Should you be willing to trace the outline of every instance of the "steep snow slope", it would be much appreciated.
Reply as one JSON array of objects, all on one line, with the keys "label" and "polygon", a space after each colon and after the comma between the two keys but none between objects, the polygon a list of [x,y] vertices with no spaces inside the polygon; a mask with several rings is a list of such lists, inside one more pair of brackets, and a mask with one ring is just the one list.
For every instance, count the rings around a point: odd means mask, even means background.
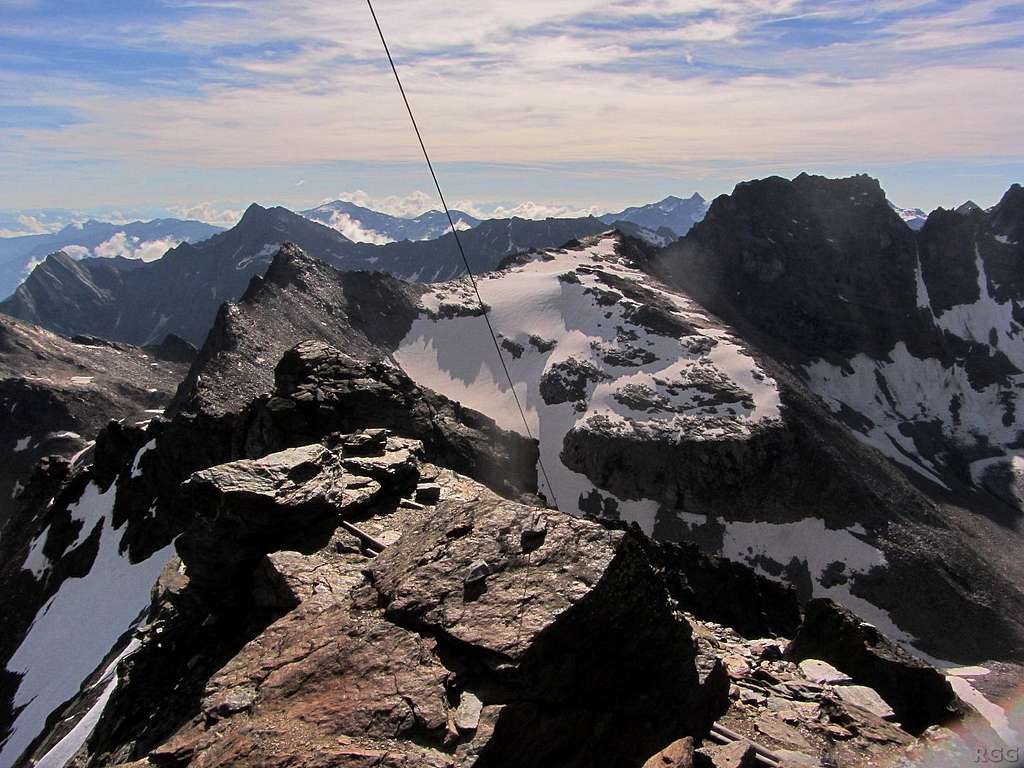
[{"label": "steep snow slope", "polygon": [[[1021,449],[1022,428],[1017,404],[1024,384],[1024,328],[1015,317],[1024,307],[1024,302],[1012,297],[996,298],[977,240],[973,249],[977,299],[944,307],[933,301],[918,266],[918,307],[926,312],[937,331],[961,341],[1000,375],[982,376],[962,359],[948,360],[911,354],[905,342],[897,342],[885,360],[860,354],[839,365],[818,358],[804,367],[811,387],[845,420],[859,438],[908,468],[947,489],[965,468],[968,480],[1019,508],[1024,508],[1024,464]],[[980,234],[988,251],[1016,247],[1007,234]]]},{"label": "steep snow slope", "polygon": [[[647,489],[650,497],[620,497],[596,486],[587,476],[566,466],[564,448],[567,436],[595,443],[624,437],[637,442],[739,444],[750,441],[757,430],[780,423],[779,388],[730,331],[684,295],[659,287],[626,255],[620,235],[606,234],[572,248],[534,254],[508,270],[483,276],[477,281],[533,435],[539,439],[541,458],[551,486],[539,477],[539,486],[565,511],[603,514],[637,522],[649,534],[655,533],[663,503],[657,489]],[[494,418],[501,426],[521,432],[525,430],[467,280],[445,284],[422,296],[424,309],[395,354],[397,360],[415,380]],[[837,527],[812,517],[790,522],[747,521],[730,523],[720,552],[776,575],[796,557],[808,571],[815,595],[834,596],[897,630],[883,612],[851,594],[845,579],[829,579],[829,567],[842,562],[848,575],[865,574],[887,563],[884,554],[870,543],[862,526]],[[706,522],[702,515],[679,514],[683,522],[697,527]]]},{"label": "steep snow slope", "polygon": [[[778,417],[778,394],[774,384],[722,326],[714,324],[696,305],[677,293],[642,286],[646,276],[615,252],[621,237],[608,233],[571,250],[546,251],[508,270],[480,277],[477,284],[505,350],[506,360],[532,432],[540,441],[541,457],[552,487],[540,486],[563,510],[578,512],[596,490],[587,478],[566,468],[560,458],[564,438],[571,429],[597,424],[620,432],[719,435],[749,433],[752,424]],[[422,297],[426,312],[416,320],[394,356],[415,380],[494,418],[502,427],[522,431],[524,427],[467,280],[445,284]],[[648,500],[628,501],[605,496],[603,504],[614,503],[625,519],[638,521],[648,532],[653,531],[655,506]],[[649,292],[664,304],[657,310],[643,302],[639,291]]]},{"label": "steep snow slope", "polygon": [[[51,560],[43,551],[50,526],[40,535],[40,547],[33,547],[22,568],[31,571],[37,582],[49,579],[57,559],[73,556],[74,549],[95,547],[95,552],[84,576],[65,579],[35,617],[27,635],[9,661],[7,671],[21,677],[13,701],[16,715],[8,738],[0,749],[0,766],[9,767],[42,731],[49,714],[79,691],[80,686],[110,652],[148,604],[151,587],[173,552],[169,545],[139,563],[132,563],[121,547],[122,536],[113,525],[114,485],[102,492],[93,481],[86,486],[79,500],[69,507],[72,521],[81,524],[75,539]],[[73,737],[83,740],[89,735],[87,729]],[[62,750],[72,745],[65,741]]]}]

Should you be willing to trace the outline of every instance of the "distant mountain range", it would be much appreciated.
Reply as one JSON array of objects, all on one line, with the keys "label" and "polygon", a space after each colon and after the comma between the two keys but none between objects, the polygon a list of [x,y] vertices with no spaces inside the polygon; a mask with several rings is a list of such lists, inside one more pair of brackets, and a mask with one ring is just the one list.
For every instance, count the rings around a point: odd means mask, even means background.
[{"label": "distant mountain range", "polygon": [[[220,301],[238,298],[251,276],[264,270],[278,244],[290,239],[338,268],[379,270],[420,282],[444,281],[459,276],[464,270],[445,213],[434,210],[413,218],[390,215],[339,199],[296,214],[282,208],[251,208],[230,238],[199,244],[224,230],[202,222],[167,219],[121,224],[93,221],[68,226],[55,233],[0,238],[0,298],[10,296],[5,312],[60,332],[91,332],[137,343],[150,343],[164,314],[170,324],[174,315],[197,303],[210,303],[175,331],[199,344]],[[520,218],[481,220],[462,210],[451,211],[474,270],[488,270],[513,252],[551,246],[612,227],[660,248],[671,244],[704,218],[710,204],[697,193],[685,198],[670,196],[660,201],[594,217],[537,220]],[[135,315],[121,317],[121,329],[111,328],[108,313],[123,303],[114,297],[130,283],[155,279],[158,275],[186,286],[202,279],[198,292],[188,288],[180,304],[153,315],[161,299],[139,301],[138,312],[152,320],[148,328],[125,329]],[[155,261],[180,244],[196,245],[197,254],[218,254],[213,260],[195,254],[196,266],[182,279],[176,266],[136,271],[128,261]],[[59,251],[65,255],[54,258],[20,298],[11,295],[34,267]],[[890,205],[913,230],[921,229],[928,216],[919,209],[905,209]],[[95,257],[114,258],[106,263],[93,263]]]},{"label": "distant mountain range", "polygon": [[[381,244],[406,240],[418,241],[435,239],[449,232],[450,226],[447,215],[443,211],[432,210],[414,218],[403,218],[372,210],[346,201],[336,200],[299,213],[305,217],[336,229],[353,241]],[[459,210],[451,210],[452,217],[458,230],[469,229],[480,224],[481,220]]]},{"label": "distant mountain range", "polygon": [[90,220],[80,225],[71,224],[54,233],[0,238],[0,297],[9,296],[24,279],[34,265],[43,261],[49,254],[62,250],[74,259],[88,256],[109,257],[118,256],[150,261],[163,255],[166,251],[182,242],[199,242],[219,232],[221,228],[198,221],[171,219],[156,219],[148,222],[136,221],[125,224],[117,224]]},{"label": "distant mountain range", "polygon": [[[450,231],[449,219],[442,211],[432,210],[414,218],[405,218],[382,213],[338,199],[299,213],[303,216],[335,229],[354,241],[381,245],[404,240],[419,241],[439,238]],[[607,213],[596,217],[606,224],[628,223],[635,226],[629,233],[639,235],[658,245],[664,245],[685,234],[706,212],[708,204],[702,196],[696,193],[687,199],[671,196],[651,204],[630,207],[618,212]],[[482,220],[456,208],[450,212],[458,230],[471,229],[481,224]]]},{"label": "distant mountain range", "polygon": [[689,198],[683,199],[672,195],[658,202],[646,205],[627,208],[617,213],[609,213],[599,217],[603,221],[609,224],[621,221],[629,222],[655,232],[665,227],[678,237],[684,236],[694,224],[702,220],[710,204],[699,194],[695,193]]},{"label": "distant mountain range", "polygon": [[[263,274],[282,242],[291,242],[341,270],[376,270],[421,282],[452,279],[464,273],[464,266],[451,234],[430,241],[405,241],[379,245],[353,242],[338,231],[281,207],[267,209],[253,204],[235,227],[197,244],[183,243],[153,263],[123,258],[88,258],[77,260],[64,251],[48,256],[0,307],[0,311],[64,335],[87,333],[138,345],[158,342],[169,332],[201,345],[222,302],[238,300],[253,278]],[[509,255],[534,248],[558,246],[572,239],[601,232],[609,227],[596,217],[573,219],[491,219],[460,235],[473,271],[488,271]]]},{"label": "distant mountain range", "polygon": [[897,206],[890,201],[889,205],[912,230],[920,230],[923,226],[929,215],[920,208],[904,208]]}]

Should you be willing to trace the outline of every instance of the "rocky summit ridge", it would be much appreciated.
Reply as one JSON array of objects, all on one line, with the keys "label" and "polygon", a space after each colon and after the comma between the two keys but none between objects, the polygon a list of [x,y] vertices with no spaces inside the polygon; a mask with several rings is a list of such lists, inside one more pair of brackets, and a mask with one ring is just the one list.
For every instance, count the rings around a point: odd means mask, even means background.
[{"label": "rocky summit ridge", "polygon": [[[871,179],[755,181],[716,201],[685,239],[667,249],[612,231],[510,256],[477,283],[535,441],[528,438],[466,280],[418,286],[382,273],[337,270],[294,244],[275,247],[218,314],[198,355],[173,339],[143,351],[94,336],[17,342],[10,348],[58,358],[65,368],[106,353],[127,365],[158,355],[187,371],[169,408],[150,419],[120,418],[121,402],[84,454],[43,458],[22,480],[0,540],[0,611],[8,620],[0,644],[0,766],[370,765],[883,766],[964,765],[980,748],[1017,739],[1014,713],[996,704],[1019,678],[1024,616],[1019,568],[993,542],[1017,537],[1015,506],[990,474],[1013,461],[1019,187],[990,211],[935,212],[917,234],[907,228]],[[912,381],[942,381],[942,396],[925,401],[905,387]],[[978,436],[994,413],[1002,424],[980,454]],[[893,305],[872,312],[871,297],[886,296]],[[923,362],[941,372],[928,379],[913,366]],[[269,218],[257,209],[246,227]]]},{"label": "rocky summit ridge", "polygon": [[[48,513],[55,531],[61,510],[92,497],[116,522],[101,523],[100,541],[118,531],[122,561],[144,570],[135,599],[139,617],[113,629],[83,622],[83,638],[104,630],[112,643],[37,735],[23,705],[7,744],[23,745],[27,759],[70,758],[70,765],[197,766],[248,764],[291,766],[643,765],[666,750],[693,755],[693,765],[721,765],[722,754],[764,749],[783,765],[844,764],[906,758],[934,743],[966,751],[969,743],[930,726],[955,721],[965,712],[941,674],[857,635],[859,622],[842,631],[848,645],[862,649],[847,681],[815,682],[797,661],[834,637],[819,631],[822,620],[802,622],[795,593],[738,565],[704,555],[695,547],[654,543],[635,527],[559,513],[527,494],[512,500],[452,469],[434,433],[395,421],[384,427],[335,429],[372,402],[385,409],[394,389],[380,372],[366,367],[358,379],[346,379],[344,354],[319,342],[303,342],[287,353],[278,368],[274,395],[250,401],[245,418],[248,455],[194,456],[185,440],[209,441],[211,424],[183,413],[142,428],[113,429],[100,437],[94,463],[69,477],[37,477],[32,493],[56,494]],[[918,670],[932,677],[927,698],[892,700],[890,710],[856,686],[871,677]],[[313,405],[302,439],[257,426],[288,411],[274,400]],[[59,611],[73,580],[62,583],[48,605]],[[154,526],[167,501],[180,517]],[[38,623],[27,631],[27,642],[46,642]],[[845,620],[842,611],[827,601],[818,612]],[[163,572],[150,598],[148,577]],[[748,639],[714,619],[741,626]],[[86,584],[103,575],[87,568]],[[787,657],[785,636],[797,637]],[[476,446],[494,440],[480,433]],[[88,735],[74,724],[91,723]]]}]

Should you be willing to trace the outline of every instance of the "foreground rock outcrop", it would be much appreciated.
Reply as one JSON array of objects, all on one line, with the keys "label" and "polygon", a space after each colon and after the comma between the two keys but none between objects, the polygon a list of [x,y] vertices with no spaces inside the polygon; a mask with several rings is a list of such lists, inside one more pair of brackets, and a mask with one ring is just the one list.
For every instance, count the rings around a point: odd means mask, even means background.
[{"label": "foreground rock outcrop", "polygon": [[[822,660],[806,668],[782,657],[787,637],[822,643],[820,622],[801,620],[795,591],[737,564],[703,554],[694,546],[652,542],[636,526],[558,513],[509,477],[485,486],[489,466],[510,466],[509,455],[530,456],[528,444],[411,382],[389,362],[356,360],[321,342],[303,342],[283,355],[273,393],[257,396],[239,413],[210,417],[182,412],[142,428],[111,425],[100,437],[91,466],[71,473],[65,464],[39,476],[27,492],[54,524],[62,514],[72,522],[88,502],[91,545],[74,541],[53,565],[93,590],[96,616],[106,616],[103,573],[132,573],[132,589],[117,596],[123,623],[99,632],[91,617],[82,618],[78,636],[108,641],[78,690],[53,709],[36,739],[20,715],[13,731],[25,749],[19,764],[69,757],[71,766],[198,766],[640,766],[652,760],[744,760],[753,752],[808,765],[857,765],[905,755],[915,737],[873,709],[879,683],[859,667],[834,682],[819,682]],[[890,694],[905,720],[923,728],[962,715],[930,702],[901,702]],[[26,643],[48,642],[44,623],[30,630]],[[912,674],[915,662],[893,658],[897,674]],[[138,601],[162,569],[148,606]],[[65,581],[56,585],[52,606],[66,599]],[[39,686],[38,670],[29,667],[27,685]]]},{"label": "foreground rock outcrop", "polygon": [[[421,461],[423,444],[374,432],[336,437],[332,447],[316,444],[203,470],[187,481],[197,520],[177,541],[187,585],[159,597],[146,623],[160,634],[122,665],[123,686],[115,692],[91,745],[101,762],[144,758],[155,765],[511,765],[617,765],[637,763],[676,737],[703,734],[727,705],[728,683],[720,663],[702,672],[688,622],[676,614],[637,534],[503,499],[479,484]],[[240,649],[221,666],[209,646],[195,644],[195,620],[223,626],[221,644],[239,615],[247,615],[249,631],[234,633]],[[402,536],[376,556],[340,522],[354,523],[374,541],[398,527]],[[217,670],[205,681],[197,675],[191,698],[177,693],[191,677],[184,668]],[[283,613],[250,639],[254,616]],[[173,689],[162,689],[160,675],[177,669]],[[188,699],[199,696],[199,711],[186,719]]]},{"label": "foreground rock outcrop", "polygon": [[[50,462],[31,479],[18,502],[19,535],[7,536],[0,542],[9,579],[0,599],[7,626],[0,647],[7,669],[0,681],[0,727],[10,735],[2,758],[20,752],[43,730],[48,714],[76,692],[91,671],[145,606],[149,588],[173,541],[191,526],[199,509],[190,498],[197,486],[182,486],[193,473],[230,462],[311,444],[347,423],[351,432],[365,426],[393,427],[423,441],[466,473],[492,482],[504,495],[529,495],[535,486],[535,447],[523,438],[496,428],[491,421],[413,384],[393,364],[355,360],[319,342],[291,356],[287,386],[245,403],[238,410],[182,412],[150,421],[146,426],[112,423],[98,435],[96,446],[79,468],[60,461]],[[76,651],[75,664],[61,664],[57,678],[48,671],[50,655],[64,648],[62,617],[82,613],[80,632],[90,641]],[[102,621],[111,605],[119,606],[117,621]],[[54,603],[68,606],[62,613],[45,607]],[[316,401],[320,393],[329,393],[327,400]],[[198,637],[217,645],[201,632]]]},{"label": "foreground rock outcrop", "polygon": [[939,672],[889,641],[874,627],[829,600],[813,600],[806,604],[804,622],[788,650],[788,657],[797,661],[813,657],[829,662],[845,673],[876,690],[893,709],[894,717],[912,732],[921,732],[927,727],[954,717],[961,705],[949,683]]}]

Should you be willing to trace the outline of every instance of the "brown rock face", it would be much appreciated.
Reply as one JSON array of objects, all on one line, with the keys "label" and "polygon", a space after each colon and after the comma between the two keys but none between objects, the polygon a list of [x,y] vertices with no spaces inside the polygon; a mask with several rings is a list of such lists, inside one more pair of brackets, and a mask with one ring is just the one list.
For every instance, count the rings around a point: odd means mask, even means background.
[{"label": "brown rock face", "polygon": [[[149,618],[149,638],[121,670],[122,681],[89,746],[93,764],[139,760],[162,766],[258,765],[303,768],[326,766],[634,766],[682,736],[701,736],[726,707],[728,688],[720,662],[698,655],[688,623],[673,610],[665,586],[635,533],[507,500],[455,472],[420,463],[421,443],[369,431],[197,471],[185,485],[196,516],[177,544],[189,582],[159,596]],[[375,558],[359,535],[394,541]],[[671,765],[687,765],[673,744]]]},{"label": "brown rock face", "polygon": [[[404,534],[400,545],[378,557],[369,573],[388,617],[397,623],[433,634],[444,647],[471,646],[488,672],[480,679],[485,703],[493,698],[506,706],[497,720],[494,737],[481,754],[481,764],[506,765],[520,741],[529,740],[532,756],[520,755],[517,765],[624,764],[647,755],[679,733],[699,733],[710,725],[718,702],[710,701],[713,682],[702,688],[694,662],[695,651],[687,624],[672,617],[664,588],[634,535],[557,513],[486,497],[468,501],[441,501],[435,514]],[[607,734],[608,719],[631,724],[628,744]],[[593,762],[579,762],[581,748]]]},{"label": "brown rock face", "polygon": [[946,722],[957,716],[960,705],[949,684],[940,672],[911,656],[886,638],[874,627],[863,622],[850,612],[827,599],[814,599],[807,604],[804,621],[788,650],[788,656],[797,661],[808,658],[818,658],[828,662],[853,678],[854,682],[873,688],[895,711],[896,719],[910,732],[919,733],[929,726]]},{"label": "brown rock face", "polygon": [[320,341],[304,341],[286,352],[275,370],[275,397],[256,403],[246,439],[248,449],[257,453],[262,445],[299,445],[311,443],[332,432],[351,433],[361,429],[384,427],[422,441],[431,459],[511,496],[536,492],[537,444],[517,434],[498,428],[491,419],[418,385],[387,359],[361,360]]},{"label": "brown rock face", "polygon": [[644,764],[643,768],[692,768],[694,756],[693,738],[688,737],[674,742],[653,756]]}]

